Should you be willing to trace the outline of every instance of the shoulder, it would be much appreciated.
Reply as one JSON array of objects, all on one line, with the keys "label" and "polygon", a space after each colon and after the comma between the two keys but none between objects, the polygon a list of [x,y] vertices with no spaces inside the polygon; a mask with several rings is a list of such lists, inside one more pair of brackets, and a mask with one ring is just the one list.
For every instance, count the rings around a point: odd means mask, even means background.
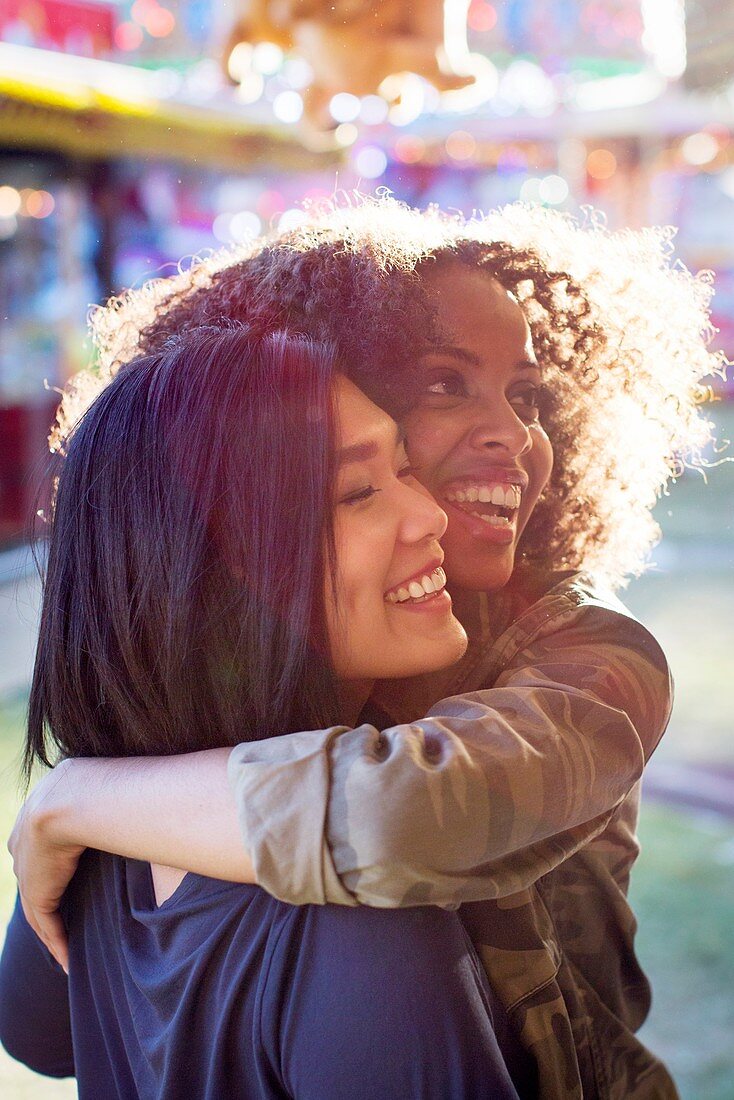
[{"label": "shoulder", "polygon": [[536,675],[538,682],[555,681],[626,714],[642,737],[648,757],[667,725],[672,707],[673,685],[667,659],[656,638],[611,591],[606,590],[587,575],[579,573],[565,577],[546,591],[505,633],[488,651],[486,669],[496,686],[517,681],[518,676]]},{"label": "shoulder", "polygon": [[459,957],[467,950],[468,940],[464,929],[455,912],[431,906],[420,906],[395,910],[370,907],[348,907],[336,905],[308,906],[291,908],[291,918],[284,924],[280,947],[286,952],[309,956],[311,977],[321,976],[334,990],[334,982],[357,997],[356,990],[376,983],[382,988],[386,966],[394,978],[419,980],[430,971],[429,962],[436,964],[438,955]]},{"label": "shoulder", "polygon": [[654,636],[622,602],[612,590],[604,587],[588,574],[576,572],[562,575],[548,575],[545,589],[514,620],[499,638],[489,644],[496,675],[511,664],[521,653],[526,658],[534,646],[543,651],[555,651],[559,654],[592,650],[597,661],[626,659],[631,665],[640,662],[641,667],[651,667],[667,675],[668,667],[662,648]]},{"label": "shoulder", "polygon": [[472,956],[471,942],[456,912],[431,906],[390,909],[361,906],[356,908],[335,905],[315,906],[293,907],[291,917],[285,921],[270,968],[270,995],[299,1006],[298,1013],[319,1007],[324,1021],[337,1028],[340,1020],[378,1013],[383,1021],[391,1019],[398,1027],[403,1013],[418,1002],[438,1000],[440,990],[447,991],[453,980]]},{"label": "shoulder", "polygon": [[300,906],[281,945],[283,956],[271,971],[270,1001],[262,1002],[263,1026],[273,1046],[283,1052],[284,1082],[292,1095],[323,1098],[335,1096],[402,1096],[494,1098],[516,1096],[497,1048],[495,1003],[459,914],[429,906],[391,910],[363,907],[326,906]]}]

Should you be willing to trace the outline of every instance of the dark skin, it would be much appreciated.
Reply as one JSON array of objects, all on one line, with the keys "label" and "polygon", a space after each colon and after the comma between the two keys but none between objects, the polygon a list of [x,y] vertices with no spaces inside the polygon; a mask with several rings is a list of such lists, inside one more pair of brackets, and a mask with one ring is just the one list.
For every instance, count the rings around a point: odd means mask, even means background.
[{"label": "dark skin", "polygon": [[[404,420],[409,457],[419,478],[449,515],[449,526],[442,540],[450,582],[462,588],[490,591],[503,587],[512,575],[518,541],[551,472],[553,456],[550,442],[538,419],[538,395],[541,377],[527,322],[516,300],[491,277],[456,264],[424,277],[429,290],[434,294],[439,324],[448,337],[445,347],[425,353],[419,363],[422,378],[418,403]],[[447,494],[474,484],[517,484],[521,491],[519,508],[511,509],[510,525],[494,526],[476,519],[476,510],[492,513],[496,508],[447,499]]]}]

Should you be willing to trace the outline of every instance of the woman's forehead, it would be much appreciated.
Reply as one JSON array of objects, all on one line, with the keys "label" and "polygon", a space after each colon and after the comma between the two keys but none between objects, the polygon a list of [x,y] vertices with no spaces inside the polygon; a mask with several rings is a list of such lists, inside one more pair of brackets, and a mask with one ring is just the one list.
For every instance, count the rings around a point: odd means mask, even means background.
[{"label": "woman's forehead", "polygon": [[500,338],[527,352],[533,348],[528,322],[515,296],[507,290],[490,274],[458,264],[454,264],[432,272],[425,277],[425,282],[432,295],[436,311],[440,339],[453,339],[463,347]]},{"label": "woman's forehead", "polygon": [[337,420],[337,447],[341,451],[360,447],[364,444],[385,445],[394,446],[398,435],[398,429],[394,420],[368,397],[347,377],[341,374],[336,377],[334,386]]}]

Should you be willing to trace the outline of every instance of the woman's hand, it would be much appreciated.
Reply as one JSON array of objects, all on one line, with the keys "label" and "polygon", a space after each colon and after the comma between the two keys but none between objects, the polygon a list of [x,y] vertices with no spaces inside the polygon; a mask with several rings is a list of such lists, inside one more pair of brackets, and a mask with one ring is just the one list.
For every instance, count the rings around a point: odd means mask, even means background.
[{"label": "woman's hand", "polygon": [[254,868],[240,836],[236,801],[227,780],[227,765],[230,749],[224,748],[171,757],[65,759],[36,785],[19,814],[8,844],[13,860],[23,908],[30,925],[64,968],[68,967],[67,937],[59,911],[60,900],[86,847],[235,882],[254,883]]},{"label": "woman's hand", "polygon": [[8,847],[13,859],[13,869],[18,881],[21,903],[29,924],[68,974],[68,946],[66,933],[59,909],[61,898],[75,871],[85,846],[69,841],[63,830],[65,794],[68,770],[73,761],[63,761],[39,781],[20,810],[8,842]]}]

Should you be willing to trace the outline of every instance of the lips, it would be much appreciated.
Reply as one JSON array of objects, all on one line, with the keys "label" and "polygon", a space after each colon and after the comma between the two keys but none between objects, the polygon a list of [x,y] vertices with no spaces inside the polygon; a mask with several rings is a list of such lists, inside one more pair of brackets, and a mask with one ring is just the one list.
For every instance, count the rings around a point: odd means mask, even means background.
[{"label": "lips", "polygon": [[493,467],[485,471],[465,475],[444,485],[441,492],[442,502],[466,515],[478,520],[492,528],[508,530],[513,527],[522,501],[523,492],[527,487],[528,479],[524,472],[514,468]]},{"label": "lips", "polygon": [[516,538],[517,522],[524,493],[529,483],[528,475],[520,468],[488,465],[473,470],[444,483],[439,492],[439,498],[443,506],[477,539],[494,543],[509,544]]}]

